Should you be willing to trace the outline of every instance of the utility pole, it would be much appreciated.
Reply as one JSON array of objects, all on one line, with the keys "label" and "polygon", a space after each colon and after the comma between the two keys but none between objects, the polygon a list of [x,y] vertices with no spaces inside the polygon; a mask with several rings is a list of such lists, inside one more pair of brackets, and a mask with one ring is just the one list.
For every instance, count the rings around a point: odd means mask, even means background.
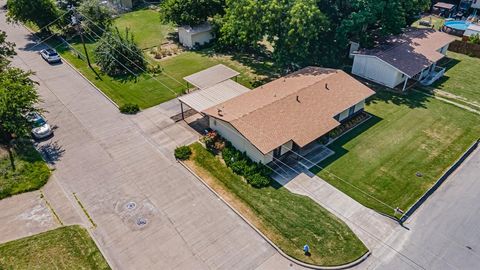
[{"label": "utility pole", "polygon": [[79,34],[83,47],[87,62],[90,69],[94,72],[97,77],[97,78],[101,79],[101,78],[97,73],[93,67],[92,67],[87,49],[84,41],[83,30],[82,25],[81,27],[80,17],[78,13],[75,8],[76,7],[72,7],[71,9],[73,12],[72,19],[72,23]]}]

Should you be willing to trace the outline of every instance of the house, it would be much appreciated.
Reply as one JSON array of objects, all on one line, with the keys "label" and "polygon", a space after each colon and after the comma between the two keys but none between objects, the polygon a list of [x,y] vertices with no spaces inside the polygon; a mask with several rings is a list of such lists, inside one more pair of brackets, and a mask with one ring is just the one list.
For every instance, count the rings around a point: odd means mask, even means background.
[{"label": "house", "polygon": [[453,4],[442,2],[436,2],[438,3],[434,4],[432,11],[432,13],[446,18],[450,18],[454,13],[456,9],[456,6]]},{"label": "house", "polygon": [[200,25],[191,27],[192,26],[183,26],[178,28],[179,41],[183,46],[188,48],[192,48],[204,45],[208,43],[213,39],[212,31],[212,27],[209,23],[205,23]]},{"label": "house", "polygon": [[446,69],[437,66],[437,62],[446,56],[449,44],[455,40],[455,37],[432,29],[418,29],[414,28],[406,31],[403,34],[391,37],[386,41],[371,49],[361,49],[354,53],[354,61],[352,69],[352,73],[356,75],[386,86],[393,89],[403,83],[402,92],[406,89],[407,83],[409,79],[419,81],[425,85],[429,85],[442,76]]},{"label": "house", "polygon": [[364,110],[365,100],[375,92],[343,71],[316,67],[308,67],[227,100],[202,111],[204,115],[208,116],[210,128],[217,131],[220,135],[229,141],[238,149],[245,152],[253,160],[265,164],[281,158],[291,151],[299,150],[312,144],[346,121]]},{"label": "house", "polygon": [[473,24],[473,23],[468,26],[463,35],[464,37],[468,37],[478,35],[480,35],[480,25],[478,24]]}]

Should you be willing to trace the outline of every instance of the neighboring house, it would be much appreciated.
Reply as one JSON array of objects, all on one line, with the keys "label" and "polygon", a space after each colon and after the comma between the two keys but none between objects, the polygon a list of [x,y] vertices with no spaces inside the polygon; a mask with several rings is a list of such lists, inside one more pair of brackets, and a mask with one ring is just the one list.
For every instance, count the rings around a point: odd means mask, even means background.
[{"label": "neighboring house", "polygon": [[359,76],[391,88],[394,88],[403,83],[402,90],[403,92],[406,88],[408,80],[411,79],[418,81],[425,85],[429,85],[444,75],[445,69],[437,66],[437,62],[446,56],[449,44],[455,40],[455,37],[432,29],[418,29],[414,28],[408,30],[401,35],[393,36],[378,46],[372,49],[362,49],[354,53],[354,60],[352,73]]},{"label": "neighboring house", "polygon": [[480,9],[480,0],[473,0],[471,6],[471,8],[478,9]]},{"label": "neighboring house", "polygon": [[133,8],[133,0],[110,0],[111,3],[117,6],[125,9],[129,9],[129,10]]},{"label": "neighboring house", "polygon": [[215,105],[201,112],[209,117],[209,126],[230,142],[238,149],[245,152],[252,160],[266,164],[285,155],[289,152],[311,145],[347,120],[363,111],[366,99],[374,94],[374,91],[364,85],[343,71],[316,67],[308,67]]},{"label": "neighboring house", "polygon": [[192,27],[190,26],[183,26],[178,28],[179,41],[184,47],[191,48],[197,47],[209,43],[213,39],[212,30],[212,26],[208,23],[204,23],[204,24]]},{"label": "neighboring house", "polygon": [[466,37],[474,36],[475,35],[479,35],[480,33],[480,25],[471,23],[473,24],[468,25],[470,26],[468,26],[463,35]]},{"label": "neighboring house", "polygon": [[443,17],[448,18],[452,16],[456,9],[456,6],[453,4],[442,2],[437,2],[433,7],[432,13]]}]

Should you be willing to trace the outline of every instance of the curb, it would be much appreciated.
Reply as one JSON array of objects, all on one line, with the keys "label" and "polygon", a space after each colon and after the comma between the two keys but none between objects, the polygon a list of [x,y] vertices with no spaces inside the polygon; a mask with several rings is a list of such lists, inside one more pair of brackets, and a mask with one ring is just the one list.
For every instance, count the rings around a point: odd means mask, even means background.
[{"label": "curb", "polygon": [[[60,55],[62,62],[66,63],[69,66],[75,71],[85,80],[92,86],[100,93],[110,102],[116,107],[119,108],[119,106],[111,99],[104,93],[93,83],[87,78],[75,67],[70,63],[63,57]],[[21,24],[25,29],[38,39],[35,32],[23,24]],[[51,48],[51,46],[46,43],[44,43],[47,47]],[[65,43],[63,39],[64,38],[59,37],[61,38],[63,43]]]},{"label": "curb", "polygon": [[290,256],[285,253],[277,246],[265,235],[258,229],[246,218],[231,205],[225,200],[214,190],[199,176],[182,161],[177,159],[178,164],[179,163],[196,178],[227,206],[245,222],[259,235],[271,246],[281,255],[288,260],[300,266],[311,269],[320,270],[337,270],[348,269],[358,265],[367,259],[372,254],[371,251],[367,251],[364,255],[352,262],[343,265],[335,266],[321,266],[309,264],[298,260]]}]

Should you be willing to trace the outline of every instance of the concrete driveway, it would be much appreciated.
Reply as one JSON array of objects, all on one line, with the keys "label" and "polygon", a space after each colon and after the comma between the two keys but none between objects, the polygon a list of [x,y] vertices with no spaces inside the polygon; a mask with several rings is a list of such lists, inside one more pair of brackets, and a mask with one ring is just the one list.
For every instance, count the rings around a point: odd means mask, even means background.
[{"label": "concrete driveway", "polygon": [[[90,230],[113,269],[300,269],[282,257],[262,238],[173,159],[174,146],[195,140],[197,136],[187,128],[173,123],[166,115],[146,113],[134,117],[122,115],[107,99],[65,63],[51,66],[42,60],[37,51],[44,47],[38,46],[31,50],[32,42],[28,32],[23,27],[6,24],[3,10],[0,15],[0,28],[8,33],[8,40],[17,43],[18,55],[13,62],[17,66],[35,71],[34,79],[40,83],[39,91],[44,101],[43,105],[48,112],[46,116],[50,123],[56,126],[54,137],[42,145],[51,144],[62,150],[54,155],[56,168],[54,176],[65,199],[82,217],[82,222],[88,224],[88,220],[79,205],[80,202],[97,226]],[[65,211],[59,211],[60,219],[71,219]],[[0,201],[0,208],[7,201]]]}]

